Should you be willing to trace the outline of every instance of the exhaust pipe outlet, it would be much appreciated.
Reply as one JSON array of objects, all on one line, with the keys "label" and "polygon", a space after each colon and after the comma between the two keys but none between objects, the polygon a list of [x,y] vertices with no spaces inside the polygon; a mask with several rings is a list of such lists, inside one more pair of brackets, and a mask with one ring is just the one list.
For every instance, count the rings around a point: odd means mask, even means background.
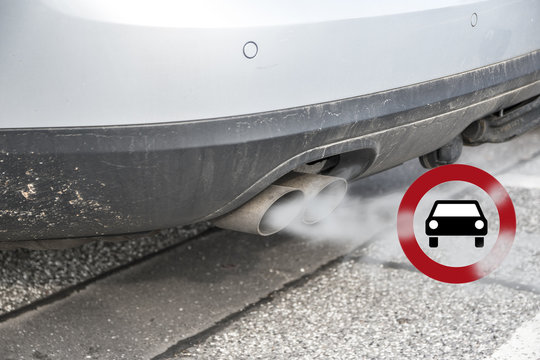
[{"label": "exhaust pipe outlet", "polygon": [[341,203],[345,196],[347,189],[347,180],[337,177],[314,174],[296,172],[292,172],[279,180],[277,184],[290,187],[304,191],[306,199],[306,206],[303,215],[302,221],[306,224],[313,224],[318,222],[326,217]]},{"label": "exhaust pipe outlet", "polygon": [[221,228],[265,236],[273,234],[280,231],[292,222],[304,209],[305,203],[304,201],[305,197],[302,191],[289,187],[277,185],[271,185],[255,197],[237,209],[221,217],[214,221],[215,225]]}]

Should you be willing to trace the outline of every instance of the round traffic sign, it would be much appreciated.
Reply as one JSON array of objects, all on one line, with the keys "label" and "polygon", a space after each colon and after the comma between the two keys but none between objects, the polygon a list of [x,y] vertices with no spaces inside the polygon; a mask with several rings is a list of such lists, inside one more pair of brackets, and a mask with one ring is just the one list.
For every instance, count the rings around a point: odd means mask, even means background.
[{"label": "round traffic sign", "polygon": [[[419,177],[407,190],[400,204],[397,220],[397,227],[400,244],[406,256],[417,269],[426,275],[438,281],[450,283],[465,283],[477,280],[492,272],[503,260],[509,252],[515,237],[516,227],[516,219],[514,207],[509,195],[502,185],[490,174],[478,168],[468,165],[454,164],[443,166],[433,169]],[[491,198],[495,204],[499,215],[500,223],[498,238],[488,255],[479,261],[470,265],[458,267],[446,266],[435,261],[425,254],[416,240],[413,223],[415,210],[423,196],[435,186],[450,181],[463,181],[476,185],[485,191]]]}]

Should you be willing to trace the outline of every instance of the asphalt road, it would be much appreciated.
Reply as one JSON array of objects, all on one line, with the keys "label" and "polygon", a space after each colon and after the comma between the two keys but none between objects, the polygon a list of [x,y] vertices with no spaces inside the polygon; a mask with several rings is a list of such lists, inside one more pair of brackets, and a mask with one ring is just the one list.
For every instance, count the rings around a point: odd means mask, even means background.
[{"label": "asphalt road", "polygon": [[[399,245],[395,229],[397,208],[405,190],[424,171],[415,160],[355,183],[347,200],[328,220],[315,227],[294,226],[289,232],[265,238],[214,229],[206,230],[205,224],[186,230],[174,229],[127,243],[98,243],[71,250],[38,252],[27,250],[0,253],[3,264],[0,283],[0,359],[171,359],[190,358],[213,359],[291,358],[388,359],[540,359],[540,131],[536,131],[504,144],[465,148],[460,162],[481,167],[497,177],[509,191],[514,203],[518,220],[518,233],[511,252],[498,269],[480,281],[463,285],[439,283],[418,272],[405,257]],[[471,198],[480,196],[474,188],[460,185],[439,187],[430,194],[434,197]],[[440,251],[425,249],[429,254],[447,263],[469,260],[452,256],[454,248],[441,240]],[[485,216],[497,223],[494,207],[484,200]],[[461,254],[475,253],[466,250],[469,243],[456,244]],[[486,236],[486,253],[495,240]]]}]

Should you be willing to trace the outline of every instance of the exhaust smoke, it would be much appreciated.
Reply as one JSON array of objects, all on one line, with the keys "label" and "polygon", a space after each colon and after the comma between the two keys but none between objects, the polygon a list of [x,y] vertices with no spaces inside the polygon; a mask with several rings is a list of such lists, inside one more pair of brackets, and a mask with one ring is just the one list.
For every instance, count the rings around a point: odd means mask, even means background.
[{"label": "exhaust smoke", "polygon": [[[388,228],[394,226],[397,209],[396,202],[399,204],[400,194],[396,193],[374,198],[359,196],[347,196],[330,215],[318,223],[309,225],[300,221],[296,221],[290,224],[285,230],[287,233],[305,238],[314,243],[318,242],[323,243],[329,242],[336,245],[354,248],[374,237],[386,232],[388,232]],[[387,248],[387,252],[397,255],[401,254],[399,246],[392,248]]]}]

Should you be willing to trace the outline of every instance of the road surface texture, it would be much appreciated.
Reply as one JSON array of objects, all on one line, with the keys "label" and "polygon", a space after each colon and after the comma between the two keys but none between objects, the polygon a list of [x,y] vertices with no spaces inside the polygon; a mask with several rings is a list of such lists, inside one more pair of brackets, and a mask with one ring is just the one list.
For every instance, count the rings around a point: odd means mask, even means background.
[{"label": "road surface texture", "polygon": [[[315,227],[293,226],[289,231],[266,238],[215,229],[206,230],[205,223],[187,230],[173,229],[125,243],[107,244],[100,242],[69,250],[39,252],[27,250],[0,253],[3,264],[0,284],[0,359],[255,359],[540,359],[540,131],[535,131],[504,144],[465,148],[460,162],[477,166],[490,172],[503,183],[513,199],[518,220],[518,231],[512,251],[498,269],[480,281],[463,285],[444,284],[428,278],[413,267],[401,251],[396,232],[396,216],[399,203],[407,187],[424,172],[416,160],[357,182],[352,187],[347,201],[327,220]],[[433,189],[432,197],[475,198],[479,191],[462,184]],[[421,245],[429,254],[449,263],[465,260],[451,256],[452,245],[440,238],[440,252],[425,248],[426,239],[418,237]],[[496,209],[487,202],[481,202],[491,230],[498,228]],[[495,235],[486,237],[486,247],[477,253],[488,252]],[[465,241],[454,246],[463,248],[471,245]]]}]

